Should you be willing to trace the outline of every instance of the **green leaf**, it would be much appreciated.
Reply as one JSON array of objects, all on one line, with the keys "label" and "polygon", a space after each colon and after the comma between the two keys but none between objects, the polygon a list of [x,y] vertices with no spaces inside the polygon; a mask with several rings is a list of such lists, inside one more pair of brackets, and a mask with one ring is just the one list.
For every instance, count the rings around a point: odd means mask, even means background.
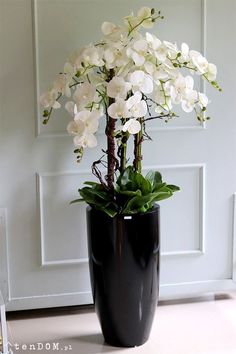
[{"label": "green leaf", "polygon": [[84,202],[84,199],[83,198],[79,198],[79,199],[72,200],[69,204],[71,205],[72,204],[79,202]]},{"label": "green leaf", "polygon": [[117,211],[111,208],[105,208],[99,207],[101,208],[97,208],[97,209],[102,211],[111,217],[115,217],[113,216],[117,215]]},{"label": "green leaf", "polygon": [[166,186],[174,192],[181,190],[179,189],[181,188],[175,185],[168,185]]},{"label": "green leaf", "polygon": [[162,188],[166,187],[167,185],[164,181],[163,183],[155,184],[157,185],[153,188],[152,192],[156,192],[162,190]]},{"label": "green leaf", "polygon": [[160,173],[161,172],[155,171],[149,171],[146,176],[146,179],[151,183],[152,189],[154,189],[158,186],[157,185],[162,183],[162,177]]},{"label": "green leaf", "polygon": [[154,193],[157,195],[153,198],[154,203],[155,202],[159,201],[170,198],[173,194],[171,191],[167,192],[163,191],[163,192]]},{"label": "green leaf", "polygon": [[[126,214],[134,213],[138,212],[140,208],[141,210],[147,203],[151,202],[152,198],[152,194],[148,194],[150,195],[142,196],[136,196],[132,198],[132,199],[127,202],[124,208],[123,213],[128,213]],[[145,209],[146,211],[146,208]]]},{"label": "green leaf", "polygon": [[134,172],[133,173],[133,168],[132,166],[128,166],[124,171],[119,177],[117,181],[117,183],[122,189],[122,186],[124,186],[130,181],[132,181],[132,177]]},{"label": "green leaf", "polygon": [[109,193],[102,191],[97,190],[89,187],[85,187],[81,189],[79,189],[79,191],[80,195],[86,200],[84,201],[90,200],[94,203],[99,202],[101,202],[101,200],[108,201],[112,198],[111,197]]},{"label": "green leaf", "polygon": [[142,196],[142,194],[140,190],[139,189],[135,191],[128,191],[130,190],[124,191],[120,191],[119,194],[129,196]]},{"label": "green leaf", "polygon": [[100,185],[98,183],[91,181],[85,181],[84,184],[92,187],[95,186]]},{"label": "green leaf", "polygon": [[138,188],[137,189],[141,190],[143,195],[145,195],[152,192],[152,186],[149,180],[144,177],[140,173],[136,172],[134,180]]}]

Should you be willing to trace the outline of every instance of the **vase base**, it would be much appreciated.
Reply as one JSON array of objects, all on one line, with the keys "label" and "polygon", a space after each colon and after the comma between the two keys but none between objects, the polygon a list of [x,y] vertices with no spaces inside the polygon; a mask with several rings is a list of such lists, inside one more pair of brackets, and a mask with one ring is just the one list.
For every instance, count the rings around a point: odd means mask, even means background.
[{"label": "vase base", "polygon": [[138,341],[134,343],[127,342],[123,342],[117,341],[111,338],[104,338],[105,344],[109,345],[110,346],[121,348],[132,348],[141,346],[145,344],[148,340],[148,338],[143,339],[142,341]]}]

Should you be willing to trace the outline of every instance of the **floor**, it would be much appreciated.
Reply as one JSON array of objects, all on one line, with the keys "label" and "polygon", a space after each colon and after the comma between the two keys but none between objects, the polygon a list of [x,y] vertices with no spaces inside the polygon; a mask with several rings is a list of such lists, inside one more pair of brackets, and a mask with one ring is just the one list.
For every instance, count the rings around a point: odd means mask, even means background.
[{"label": "floor", "polygon": [[46,310],[35,312],[25,312],[9,314],[8,319],[9,339],[13,353],[23,353],[27,354],[34,353],[55,353],[61,351],[76,354],[91,354],[104,353],[125,354],[129,353],[144,354],[236,354],[236,293],[231,293],[188,300],[184,302],[174,301],[160,304],[157,309],[155,318],[150,338],[148,342],[142,346],[128,349],[111,347],[105,344],[102,337],[98,321],[93,309],[74,308]]}]

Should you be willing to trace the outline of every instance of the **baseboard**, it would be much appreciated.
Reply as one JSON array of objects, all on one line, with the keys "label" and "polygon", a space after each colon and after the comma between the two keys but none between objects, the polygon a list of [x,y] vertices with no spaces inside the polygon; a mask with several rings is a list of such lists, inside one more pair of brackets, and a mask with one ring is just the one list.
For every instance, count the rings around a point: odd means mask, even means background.
[{"label": "baseboard", "polygon": [[[26,297],[11,298],[6,305],[7,311],[11,311],[46,308],[66,306],[88,305],[92,303],[92,294],[88,290],[88,292],[57,294]],[[236,284],[230,279],[225,280],[213,280],[189,282],[174,284],[165,284],[160,286],[160,301],[180,299],[201,296],[204,294],[224,292],[236,290]]]}]

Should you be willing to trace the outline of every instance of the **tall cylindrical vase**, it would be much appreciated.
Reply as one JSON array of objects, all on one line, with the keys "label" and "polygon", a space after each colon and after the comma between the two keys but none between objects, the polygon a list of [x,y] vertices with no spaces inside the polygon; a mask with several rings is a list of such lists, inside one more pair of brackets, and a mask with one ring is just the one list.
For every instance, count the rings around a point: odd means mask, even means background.
[{"label": "tall cylindrical vase", "polygon": [[160,217],[159,212],[159,206],[157,204],[150,212],[131,215],[118,215],[113,218],[103,212],[90,207],[87,208],[88,245],[89,257],[89,262],[91,283],[96,312],[100,322],[105,341],[109,344],[114,346],[129,347],[137,346],[146,342],[149,336],[158,300],[159,288],[159,268],[160,246],[159,236],[160,232],[159,221]]}]

